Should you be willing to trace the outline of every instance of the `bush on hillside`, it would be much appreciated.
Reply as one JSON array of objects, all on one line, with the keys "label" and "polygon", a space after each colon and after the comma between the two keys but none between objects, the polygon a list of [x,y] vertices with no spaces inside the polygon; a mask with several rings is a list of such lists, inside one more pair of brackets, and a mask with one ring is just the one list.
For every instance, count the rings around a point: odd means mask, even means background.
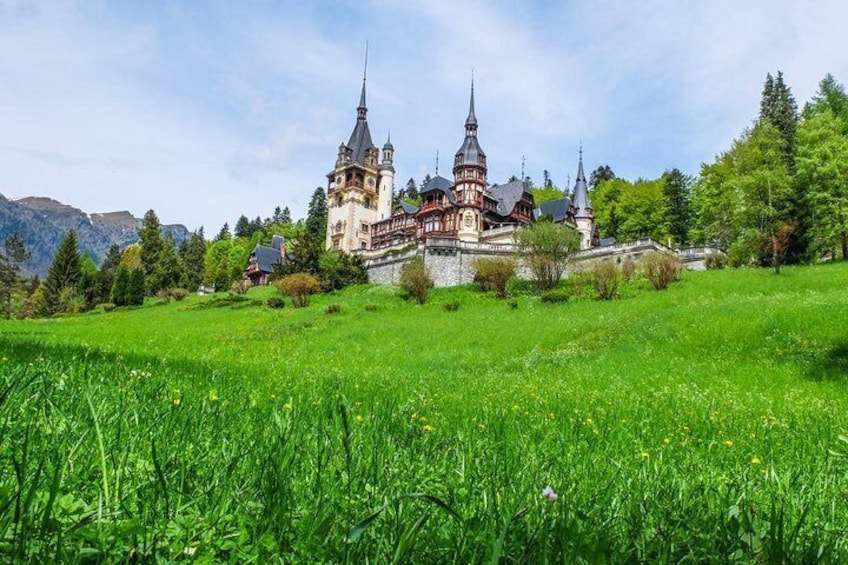
[{"label": "bush on hillside", "polygon": [[592,286],[592,274],[591,265],[586,262],[579,262],[572,265],[569,270],[566,282],[570,288],[573,295],[577,297],[584,297],[589,294],[589,290]]},{"label": "bush on hillside", "polygon": [[650,252],[643,256],[640,261],[643,272],[652,285],[657,290],[666,290],[671,283],[680,280],[683,269],[683,264],[679,257],[673,255],[655,252]]},{"label": "bush on hillside", "polygon": [[285,301],[281,298],[272,296],[268,298],[266,302],[267,306],[273,309],[280,309],[285,307]]},{"label": "bush on hillside", "polygon": [[170,296],[177,301],[182,301],[188,296],[189,292],[187,289],[178,287],[177,288],[173,288],[169,290]]},{"label": "bush on hillside", "polygon": [[451,312],[458,311],[460,307],[460,302],[458,301],[451,301],[443,304],[443,309],[447,312]]},{"label": "bush on hillside", "polygon": [[308,305],[310,295],[316,293],[320,288],[320,283],[315,277],[307,273],[295,273],[284,277],[274,282],[275,288],[281,293],[290,297],[294,307],[303,307]]},{"label": "bush on hillside", "polygon": [[116,306],[114,303],[104,303],[100,306],[102,306],[104,312],[107,313],[111,312],[115,310]]},{"label": "bush on hillside", "polygon": [[155,294],[156,297],[159,298],[161,303],[166,303],[170,302],[171,296],[169,290],[165,289],[159,289]]},{"label": "bush on hillside", "polygon": [[591,271],[592,275],[592,285],[597,293],[599,298],[603,300],[610,300],[617,296],[619,286],[622,276],[616,265],[611,261],[601,261],[594,265]]},{"label": "bush on hillside", "polygon": [[724,269],[728,263],[728,259],[726,254],[722,253],[708,253],[704,259],[704,265],[707,270],[717,270]]},{"label": "bush on hillside", "polygon": [[241,295],[246,294],[251,285],[249,281],[244,279],[233,281],[230,286],[230,292],[234,294]]},{"label": "bush on hillside", "polygon": [[533,275],[538,290],[543,291],[553,289],[560,281],[572,254],[579,250],[580,244],[580,237],[574,229],[565,225],[546,222],[538,222],[520,230],[516,234],[516,243]]},{"label": "bush on hillside", "polygon": [[621,270],[622,276],[625,282],[630,283],[636,273],[637,269],[637,263],[632,257],[628,255],[624,259],[621,264]]},{"label": "bush on hillside", "polygon": [[571,298],[571,293],[564,289],[554,289],[541,293],[540,298],[542,303],[559,303],[566,302]]},{"label": "bush on hillside", "polygon": [[515,262],[512,258],[477,258],[474,263],[475,274],[474,278],[474,282],[479,284],[484,291],[494,291],[497,297],[502,298],[506,297],[506,292],[507,284],[511,278],[515,276],[516,267]]},{"label": "bush on hillside", "polygon": [[377,305],[372,304],[368,304],[364,306],[365,311],[372,312],[376,312],[378,309]]},{"label": "bush on hillside", "polygon": [[513,299],[508,302],[508,304],[510,309],[517,309],[519,305],[518,301],[514,299]]},{"label": "bush on hillside", "polygon": [[408,296],[416,299],[419,304],[426,303],[429,292],[433,287],[434,283],[427,270],[422,257],[418,256],[403,265],[401,269],[400,286],[407,292]]},{"label": "bush on hillside", "polygon": [[338,304],[330,304],[332,305],[328,305],[325,309],[325,313],[328,314],[334,314],[341,313],[341,306]]}]

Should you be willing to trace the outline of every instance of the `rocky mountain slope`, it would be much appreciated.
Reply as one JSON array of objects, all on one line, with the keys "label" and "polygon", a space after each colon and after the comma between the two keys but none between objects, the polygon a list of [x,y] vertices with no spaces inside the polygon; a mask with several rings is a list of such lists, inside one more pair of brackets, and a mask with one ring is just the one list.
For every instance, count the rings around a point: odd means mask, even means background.
[{"label": "rocky mountain slope", "polygon": [[[82,252],[88,254],[98,264],[105,256],[110,246],[114,244],[125,247],[139,240],[137,230],[143,220],[134,217],[127,211],[88,214],[81,210],[49,198],[33,197],[11,200],[0,194],[0,243],[15,231],[22,235],[33,257],[23,266],[28,273],[45,276],[57,248],[68,231],[72,229],[77,231]],[[162,226],[163,234],[171,233],[179,245],[189,234],[188,229],[182,224]]]}]

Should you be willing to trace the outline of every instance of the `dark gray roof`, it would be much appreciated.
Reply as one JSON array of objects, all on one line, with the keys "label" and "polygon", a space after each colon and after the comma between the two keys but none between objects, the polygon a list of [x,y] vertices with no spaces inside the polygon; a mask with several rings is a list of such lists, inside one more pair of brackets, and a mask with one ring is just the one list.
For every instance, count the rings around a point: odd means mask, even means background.
[{"label": "dark gray roof", "polygon": [[455,166],[470,165],[476,165],[480,164],[480,157],[485,157],[485,153],[480,146],[476,134],[478,124],[475,112],[474,93],[473,81],[472,81],[469,111],[465,124],[465,138],[462,145],[456,153],[457,157],[461,156],[462,158],[455,161]]},{"label": "dark gray roof", "polygon": [[399,205],[403,210],[407,214],[415,214],[419,209],[419,207],[404,201],[401,201]]},{"label": "dark gray roof", "polygon": [[357,164],[364,165],[368,150],[374,147],[366,117],[367,113],[365,83],[364,77],[359,105],[357,109],[357,120],[346,147],[351,151],[351,162]]},{"label": "dark gray roof", "polygon": [[277,263],[282,263],[282,257],[279,250],[268,246],[257,245],[252,252],[256,256],[257,264],[259,270],[270,274],[273,270],[273,265]]},{"label": "dark gray roof", "polygon": [[612,237],[609,237],[605,238],[601,238],[599,241],[599,246],[603,247],[606,246],[614,245],[616,242],[616,238]]},{"label": "dark gray roof", "polygon": [[422,195],[431,191],[440,191],[445,194],[450,202],[455,202],[454,194],[452,190],[453,182],[439,175],[432,177],[420,192]]},{"label": "dark gray roof", "polygon": [[276,234],[272,236],[271,247],[272,248],[280,250],[285,244],[285,237],[281,235]]},{"label": "dark gray roof", "polygon": [[548,215],[552,217],[553,221],[558,223],[566,220],[567,218],[568,212],[572,205],[572,200],[568,197],[545,202],[538,204],[534,212],[534,214],[537,219],[544,215]]},{"label": "dark gray roof", "polygon": [[580,153],[579,164],[577,178],[574,189],[574,205],[577,210],[575,217],[580,218],[589,217],[589,211],[592,207],[588,195],[588,187],[584,173],[582,157],[582,147]]},{"label": "dark gray roof", "polygon": [[503,185],[496,186],[489,189],[490,194],[498,201],[497,211],[500,215],[505,216],[509,215],[512,211],[517,203],[521,200],[524,193],[532,194],[529,186],[525,181],[517,180]]}]

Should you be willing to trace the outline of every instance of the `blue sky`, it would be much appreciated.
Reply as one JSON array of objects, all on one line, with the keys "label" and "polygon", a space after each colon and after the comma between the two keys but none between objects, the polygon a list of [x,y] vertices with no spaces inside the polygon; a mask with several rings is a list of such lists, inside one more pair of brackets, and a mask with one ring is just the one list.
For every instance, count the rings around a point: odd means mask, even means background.
[{"label": "blue sky", "polygon": [[340,143],[347,140],[355,121],[365,41],[369,41],[368,118],[376,144],[381,145],[391,130],[398,186],[433,172],[437,149],[446,164],[461,143],[471,72],[475,72],[480,141],[489,158],[489,179],[498,183],[519,172],[524,154],[527,174],[539,182],[546,168],[560,187],[575,174],[578,144],[583,141],[587,171],[606,163],[621,177],[655,177],[672,166],[694,174],[755,119],[765,73],[782,69],[799,103],[809,98],[826,72],[848,82],[848,3],[838,1],[782,2],[705,2],[655,1],[556,2],[431,0],[331,2],[96,2],[0,0],[0,192],[8,197],[47,195],[91,212],[127,209],[139,216],[152,207],[164,222],[206,227],[209,235],[241,214],[267,217],[276,205],[289,206],[296,217],[304,214],[313,189],[324,184]]}]

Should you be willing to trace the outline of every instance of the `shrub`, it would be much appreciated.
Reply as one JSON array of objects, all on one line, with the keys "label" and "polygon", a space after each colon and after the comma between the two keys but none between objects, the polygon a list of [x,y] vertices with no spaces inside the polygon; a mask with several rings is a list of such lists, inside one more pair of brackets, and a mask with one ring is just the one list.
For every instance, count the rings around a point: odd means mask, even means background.
[{"label": "shrub", "polygon": [[628,255],[621,264],[621,270],[622,276],[625,282],[630,283],[636,273],[637,267],[637,263],[632,257]]},{"label": "shrub", "polygon": [[506,292],[507,284],[511,278],[515,276],[516,267],[515,262],[512,258],[477,258],[474,263],[475,272],[474,281],[479,284],[484,291],[494,291],[497,297],[502,298],[506,297]]},{"label": "shrub", "polygon": [[458,301],[451,301],[443,304],[443,309],[447,312],[452,312],[457,311],[460,307],[460,302]]},{"label": "shrub", "polygon": [[427,270],[422,257],[418,256],[403,265],[401,270],[400,285],[407,293],[411,297],[416,299],[420,305],[426,303],[429,292],[433,287],[434,283]]},{"label": "shrub", "polygon": [[643,272],[656,290],[665,290],[671,283],[679,280],[683,269],[683,264],[679,257],[672,255],[655,252],[650,252],[642,257],[640,262]]},{"label": "shrub", "polygon": [[295,273],[284,277],[274,282],[274,286],[281,293],[291,297],[293,306],[296,307],[303,307],[308,305],[310,295],[318,291],[320,287],[319,281],[313,276],[307,273]]},{"label": "shrub", "polygon": [[173,288],[169,290],[169,295],[177,301],[182,301],[188,296],[189,292],[187,289],[178,287],[177,288]]},{"label": "shrub", "polygon": [[516,242],[533,275],[539,291],[549,290],[555,287],[560,280],[572,253],[579,250],[580,238],[577,232],[569,226],[547,222],[538,222],[520,230],[516,233]]},{"label": "shrub", "polygon": [[571,290],[573,295],[579,297],[583,297],[588,294],[588,290],[592,284],[592,272],[589,264],[585,262],[581,262],[572,265],[568,272],[567,283]]},{"label": "shrub", "polygon": [[513,310],[518,308],[518,301],[514,299],[513,299],[508,302],[508,304],[510,309],[514,309]]},{"label": "shrub", "polygon": [[285,307],[285,301],[281,298],[272,296],[268,298],[266,302],[267,306],[273,309],[280,309]]},{"label": "shrub", "polygon": [[621,277],[621,273],[615,264],[611,261],[601,261],[596,264],[592,270],[592,285],[597,293],[599,298],[603,300],[609,300],[617,297]]},{"label": "shrub", "polygon": [[330,304],[332,305],[328,305],[325,309],[325,313],[328,314],[334,314],[341,313],[341,306],[337,304]]},{"label": "shrub", "polygon": [[241,295],[246,294],[250,286],[250,282],[246,280],[242,279],[243,280],[236,280],[231,283],[230,288],[230,293]]},{"label": "shrub", "polygon": [[116,306],[114,303],[103,303],[102,306],[104,312],[107,313],[111,312],[115,310]]},{"label": "shrub", "polygon": [[560,303],[568,301],[571,297],[571,293],[563,289],[554,289],[541,293],[541,303]]},{"label": "shrub", "polygon": [[169,291],[166,289],[160,289],[155,294],[157,298],[159,298],[162,303],[166,303],[170,302],[171,297]]},{"label": "shrub", "polygon": [[377,305],[372,304],[369,304],[365,305],[364,309],[369,312],[376,312],[378,309]]},{"label": "shrub", "polygon": [[722,253],[707,253],[704,259],[704,265],[707,270],[718,270],[723,269],[727,266],[728,262],[728,258],[726,254]]}]

